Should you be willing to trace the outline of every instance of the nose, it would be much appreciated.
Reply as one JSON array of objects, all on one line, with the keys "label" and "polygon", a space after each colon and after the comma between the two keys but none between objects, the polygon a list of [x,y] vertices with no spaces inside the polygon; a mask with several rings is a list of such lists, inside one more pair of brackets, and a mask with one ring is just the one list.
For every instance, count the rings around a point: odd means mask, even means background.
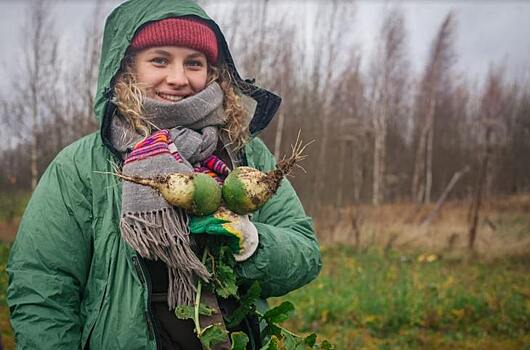
[{"label": "nose", "polygon": [[170,68],[166,77],[166,82],[170,85],[176,87],[182,87],[187,85],[188,83],[188,79],[185,72],[184,67],[183,65],[175,64],[170,67]]}]

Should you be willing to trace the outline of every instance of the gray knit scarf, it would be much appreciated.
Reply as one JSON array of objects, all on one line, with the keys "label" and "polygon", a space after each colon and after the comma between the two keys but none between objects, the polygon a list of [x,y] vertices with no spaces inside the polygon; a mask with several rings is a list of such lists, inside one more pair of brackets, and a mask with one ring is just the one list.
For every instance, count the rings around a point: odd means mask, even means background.
[{"label": "gray knit scarf", "polygon": [[[124,181],[122,191],[122,207],[120,223],[121,234],[124,240],[143,257],[152,260],[162,260],[168,267],[169,288],[168,293],[168,306],[172,309],[177,305],[192,305],[195,297],[195,277],[208,281],[210,274],[192,250],[193,241],[189,237],[188,216],[184,211],[170,205],[152,188]],[[125,164],[122,170],[123,175],[149,177],[179,172],[192,173],[194,165],[210,156],[216,149],[219,137],[218,127],[226,123],[223,107],[223,93],[219,85],[214,82],[200,92],[175,103],[165,103],[150,99],[144,100],[144,110],[146,119],[152,126],[153,130],[168,129],[175,146],[185,162],[178,162],[169,154],[163,154],[150,157],[134,162]],[[111,140],[114,147],[122,153],[124,160],[128,151],[143,137],[133,130],[122,117],[116,116],[112,121]]]}]

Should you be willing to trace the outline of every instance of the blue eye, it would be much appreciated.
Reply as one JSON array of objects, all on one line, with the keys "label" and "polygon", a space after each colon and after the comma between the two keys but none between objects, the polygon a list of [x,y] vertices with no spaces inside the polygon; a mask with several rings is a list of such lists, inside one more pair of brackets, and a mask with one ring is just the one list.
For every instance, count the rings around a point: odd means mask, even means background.
[{"label": "blue eye", "polygon": [[200,60],[190,59],[185,62],[187,66],[194,67],[203,67],[204,65],[204,63]]},{"label": "blue eye", "polygon": [[152,59],[149,61],[155,65],[160,66],[167,65],[169,63],[167,58],[163,57],[156,57]]}]

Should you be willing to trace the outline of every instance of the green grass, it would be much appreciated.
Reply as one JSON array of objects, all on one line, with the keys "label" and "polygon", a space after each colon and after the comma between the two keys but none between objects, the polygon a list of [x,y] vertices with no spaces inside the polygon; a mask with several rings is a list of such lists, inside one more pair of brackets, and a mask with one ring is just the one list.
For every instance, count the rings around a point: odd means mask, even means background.
[{"label": "green grass", "polygon": [[376,249],[359,254],[347,247],[337,247],[323,250],[324,268],[319,278],[307,286],[284,297],[273,300],[273,305],[287,299],[297,306],[297,314],[285,325],[302,333],[316,332],[319,336],[332,342],[340,349],[520,349],[530,343],[530,268],[529,258],[509,259],[485,262],[446,261],[440,258],[430,262],[419,262],[416,256],[407,256],[394,252],[386,255]]},{"label": "green grass", "polygon": [[[298,309],[292,319],[286,322],[285,326],[300,333],[317,332],[320,340],[327,339],[336,345],[337,349],[393,349],[482,349],[491,350],[530,349],[530,266],[528,257],[489,261],[451,261],[432,257],[432,262],[420,261],[419,256],[392,252],[386,255],[376,248],[359,254],[349,247],[334,247],[323,250],[324,267],[319,277],[309,285],[282,298],[274,298],[271,304],[277,304],[283,300],[291,300]],[[0,243],[0,328],[6,350],[15,348],[9,327],[5,293],[7,282],[5,269],[9,247]]]}]

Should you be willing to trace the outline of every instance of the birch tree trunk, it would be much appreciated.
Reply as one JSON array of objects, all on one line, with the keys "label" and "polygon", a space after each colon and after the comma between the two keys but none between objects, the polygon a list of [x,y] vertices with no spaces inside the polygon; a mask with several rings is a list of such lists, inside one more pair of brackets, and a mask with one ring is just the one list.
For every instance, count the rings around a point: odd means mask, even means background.
[{"label": "birch tree trunk", "polygon": [[38,120],[38,116],[37,101],[34,97],[34,93],[32,90],[32,121],[31,125],[32,129],[31,146],[31,190],[33,191],[36,187],[38,179],[38,156],[37,152],[38,148],[38,139],[37,134]]},{"label": "birch tree trunk", "polygon": [[320,207],[321,203],[318,199],[322,188],[323,188],[324,180],[326,177],[327,169],[329,165],[325,162],[326,156],[326,152],[328,141],[329,126],[326,118],[322,122],[322,133],[319,146],[319,151],[317,161],[317,166],[319,170],[317,178],[315,179],[314,190],[314,198],[317,199],[312,202],[315,213]]},{"label": "birch tree trunk", "polygon": [[473,198],[472,203],[470,215],[472,219],[468,235],[468,250],[474,250],[477,233],[480,211],[482,203],[483,192],[485,183],[486,182],[488,165],[491,153],[491,149],[488,143],[491,137],[492,132],[491,128],[486,128],[486,134],[485,139],[487,144],[486,146],[486,150],[483,155]]},{"label": "birch tree trunk", "polygon": [[364,185],[364,169],[366,166],[365,158],[364,156],[366,153],[366,148],[365,143],[361,140],[359,149],[355,147],[355,142],[351,141],[352,159],[352,164],[354,164],[352,171],[352,175],[354,178],[354,200],[357,204],[361,199],[362,189]]},{"label": "birch tree trunk", "polygon": [[387,128],[385,108],[378,108],[380,111],[374,119],[375,120],[374,127],[374,155],[373,178],[373,188],[372,205],[379,205],[382,203],[384,196],[384,180],[385,174],[386,152],[386,136]]},{"label": "birch tree trunk", "polygon": [[482,157],[470,213],[471,222],[469,231],[468,242],[468,249],[473,250],[475,245],[481,206],[484,195],[485,188],[488,182],[488,172],[491,160],[494,150],[494,127],[500,127],[500,118],[506,110],[506,105],[501,73],[501,69],[491,69],[489,73],[488,81],[482,97],[479,122],[484,129],[484,136],[483,141],[484,149]]},{"label": "birch tree trunk", "polygon": [[[338,170],[337,168],[338,176],[338,186],[339,190],[337,191],[336,206],[338,208],[342,207],[343,203],[343,197],[344,197],[343,193],[346,186],[344,184],[344,161],[340,161],[338,163]],[[340,160],[344,160],[345,158],[345,152],[347,141],[348,140],[342,140],[340,141],[339,152],[339,158]]]},{"label": "birch tree trunk", "polygon": [[418,203],[425,203],[430,202],[432,189],[433,177],[432,167],[434,136],[434,126],[437,97],[438,91],[444,78],[444,74],[450,70],[451,58],[453,56],[452,49],[452,31],[453,16],[450,12],[443,21],[433,42],[429,60],[424,72],[421,84],[419,86],[420,92],[419,97],[416,102],[416,111],[417,127],[419,131],[413,169],[412,184],[411,193],[412,199]]},{"label": "birch tree trunk", "polygon": [[[417,203],[426,203],[428,187],[430,187],[429,181],[432,183],[432,150],[433,136],[432,132],[434,121],[435,104],[436,106],[435,96],[430,96],[428,99],[428,108],[426,112],[425,121],[421,131],[416,151],[412,185],[412,198]],[[430,172],[430,180],[428,180],[428,175]]]},{"label": "birch tree trunk", "polygon": [[427,139],[426,158],[426,164],[425,169],[426,167],[425,178],[425,186],[424,203],[431,203],[432,180],[433,176],[432,171],[433,147],[434,131],[432,126],[429,131]]},{"label": "birch tree trunk", "polygon": [[404,83],[406,79],[405,75],[408,68],[404,53],[405,39],[404,18],[401,12],[396,8],[387,13],[381,27],[379,46],[371,67],[372,79],[371,110],[372,114],[373,146],[373,162],[372,205],[379,205],[384,202],[386,189],[387,147],[388,122],[399,115],[399,107],[403,99],[401,95]]}]

